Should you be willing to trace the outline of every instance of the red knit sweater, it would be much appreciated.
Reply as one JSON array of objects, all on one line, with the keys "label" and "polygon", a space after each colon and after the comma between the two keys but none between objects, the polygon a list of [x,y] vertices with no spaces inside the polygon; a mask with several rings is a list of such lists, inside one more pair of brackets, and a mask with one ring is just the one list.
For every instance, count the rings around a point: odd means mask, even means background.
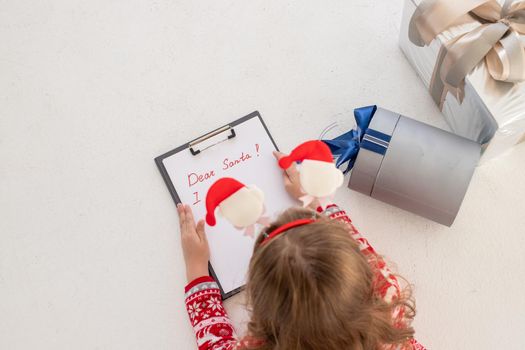
[{"label": "red knit sweater", "polygon": [[[256,346],[261,342],[248,337],[243,339],[238,338],[224,308],[219,288],[213,277],[203,276],[189,283],[185,289],[186,308],[194,330],[199,350],[233,350],[248,349]],[[345,212],[335,205],[330,205],[324,210],[318,209],[332,219],[341,221],[348,225],[350,236],[358,242],[361,252],[366,256],[374,271],[377,271],[374,282],[377,295],[388,302],[400,295],[400,288],[396,278],[387,267],[384,261],[376,252],[366,239],[358,232]],[[397,309],[392,316],[394,320],[402,320],[404,309]],[[426,349],[413,338],[411,343],[414,350],[423,350]]]}]

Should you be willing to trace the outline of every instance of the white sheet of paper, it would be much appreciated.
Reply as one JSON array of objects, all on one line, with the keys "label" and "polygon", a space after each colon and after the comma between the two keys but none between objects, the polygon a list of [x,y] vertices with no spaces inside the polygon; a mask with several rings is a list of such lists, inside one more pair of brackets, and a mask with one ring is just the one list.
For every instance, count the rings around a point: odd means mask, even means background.
[{"label": "white sheet of paper", "polygon": [[[163,160],[164,165],[181,201],[185,204],[191,205],[196,220],[204,219],[206,214],[205,199],[208,188],[217,180],[222,177],[232,177],[246,185],[255,185],[265,193],[265,211],[264,216],[268,216],[272,220],[281,212],[297,203],[292,200],[286,192],[283,185],[282,171],[278,166],[272,152],[276,149],[258,117],[254,117],[234,127],[236,133],[235,137],[202,151],[200,154],[193,156],[189,149],[177,153]],[[244,234],[244,230],[237,230],[216,211],[217,224],[213,227],[206,225],[206,231],[210,247],[210,262],[225,294],[245,284],[245,279],[253,249],[255,239]],[[255,234],[255,238],[261,229],[258,225]]]}]

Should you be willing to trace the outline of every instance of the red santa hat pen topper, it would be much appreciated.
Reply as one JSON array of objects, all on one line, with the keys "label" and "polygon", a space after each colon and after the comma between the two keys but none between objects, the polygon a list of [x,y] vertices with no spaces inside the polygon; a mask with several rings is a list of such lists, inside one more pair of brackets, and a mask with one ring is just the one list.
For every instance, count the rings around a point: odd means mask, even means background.
[{"label": "red santa hat pen topper", "polygon": [[264,195],[262,191],[254,186],[246,186],[234,178],[225,177],[219,179],[209,187],[206,197],[206,221],[209,226],[216,226],[216,220],[215,213],[218,208],[220,214],[230,222],[235,227],[239,229],[245,229],[245,235],[253,236],[255,223],[262,223],[264,208]]},{"label": "red santa hat pen topper", "polygon": [[288,156],[282,157],[279,161],[279,166],[283,169],[287,169],[291,166],[293,162],[301,162],[299,170],[299,179],[302,189],[306,195],[301,198],[305,206],[309,204],[315,198],[322,200],[330,197],[334,195],[337,188],[343,184],[344,174],[333,164],[333,156],[329,148],[324,142],[317,140],[311,140],[303,143],[296,147]]}]

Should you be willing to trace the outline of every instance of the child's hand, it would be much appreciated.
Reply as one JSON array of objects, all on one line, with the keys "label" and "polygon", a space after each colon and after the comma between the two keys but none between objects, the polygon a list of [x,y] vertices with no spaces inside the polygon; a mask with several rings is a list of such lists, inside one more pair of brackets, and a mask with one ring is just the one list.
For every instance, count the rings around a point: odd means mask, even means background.
[{"label": "child's hand", "polygon": [[[299,171],[297,169],[294,162],[288,169],[286,169],[283,173],[284,186],[289,195],[298,201],[302,197],[306,195],[302,190],[300,183]],[[316,199],[310,203],[308,207],[315,210],[320,204],[318,200]],[[274,150],[273,154],[278,162],[281,157],[287,156],[285,154]]]},{"label": "child's hand", "polygon": [[[299,176],[299,172],[296,167],[294,162],[289,168],[283,171],[283,175],[284,185],[286,190],[290,196],[297,200],[301,197],[305,195],[301,188]],[[282,157],[286,156],[285,154],[274,150],[273,154],[278,162]]]},{"label": "child's hand", "polygon": [[200,220],[196,226],[192,211],[189,205],[178,204],[177,209],[179,217],[181,236],[181,240],[186,267],[186,272],[188,283],[199,277],[208,276],[208,263],[210,255],[208,243],[204,228],[204,220]]}]

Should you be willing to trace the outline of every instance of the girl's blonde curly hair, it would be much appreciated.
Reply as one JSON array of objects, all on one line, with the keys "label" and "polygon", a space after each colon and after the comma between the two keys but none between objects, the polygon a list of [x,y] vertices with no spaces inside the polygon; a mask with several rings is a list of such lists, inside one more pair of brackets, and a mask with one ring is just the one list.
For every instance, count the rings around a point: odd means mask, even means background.
[{"label": "girl's blonde curly hair", "polygon": [[[335,350],[347,349],[352,350],[400,349],[409,348],[408,340],[413,337],[414,330],[408,325],[415,314],[414,306],[409,290],[388,304],[373,291],[381,287],[375,284],[374,275],[380,271],[373,271],[375,264],[367,259],[360,250],[357,243],[349,234],[349,228],[344,224],[319,215],[309,209],[293,208],[286,211],[258,236],[250,264],[247,287],[247,301],[252,314],[248,327],[249,336],[263,341],[254,348],[262,350],[316,350],[320,349]],[[317,220],[310,224],[293,228],[261,245],[265,234],[288,222],[316,216]],[[398,320],[393,318],[394,313],[402,315]]]}]

